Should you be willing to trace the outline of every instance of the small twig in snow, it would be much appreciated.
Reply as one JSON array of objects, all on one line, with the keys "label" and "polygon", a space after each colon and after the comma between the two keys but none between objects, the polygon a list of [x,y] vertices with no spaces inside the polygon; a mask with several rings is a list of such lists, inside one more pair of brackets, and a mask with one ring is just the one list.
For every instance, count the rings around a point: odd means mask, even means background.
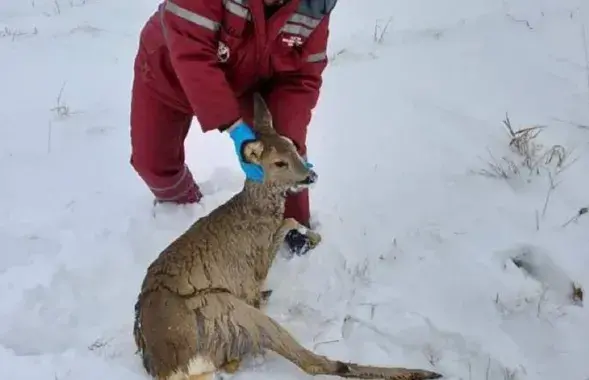
[{"label": "small twig in snow", "polygon": [[513,370],[508,368],[503,368],[503,372],[504,380],[516,380],[517,370]]},{"label": "small twig in snow", "polygon": [[52,137],[52,125],[51,121],[49,121],[48,128],[48,132],[47,149],[47,153],[49,154],[51,153]]},{"label": "small twig in snow", "polygon": [[357,305],[362,306],[370,306],[370,319],[373,320],[374,318],[375,313],[377,305],[373,303],[360,303]]},{"label": "small twig in snow", "polygon": [[490,169],[483,169],[479,170],[478,174],[488,177],[495,178],[510,179],[511,175],[519,173],[519,169],[516,163],[509,159],[502,157],[502,161],[506,164],[505,168],[502,163],[497,160],[489,149],[487,149],[489,155],[491,159],[491,162],[486,162]]},{"label": "small twig in snow", "polygon": [[517,23],[523,23],[526,25],[528,29],[533,30],[533,28],[529,22],[529,21],[521,19],[517,19],[512,15],[508,13],[507,12],[506,16],[513,21]]},{"label": "small twig in snow", "polygon": [[347,53],[347,49],[343,48],[334,53],[329,57],[329,61],[331,62],[335,61],[338,57],[346,53]]},{"label": "small twig in snow", "polygon": [[56,101],[56,106],[50,109],[55,112],[59,118],[66,118],[72,114],[72,113],[69,106],[68,105],[63,103],[63,98],[62,100],[64,89],[65,87],[67,82],[64,82],[58,94]]},{"label": "small twig in snow", "polygon": [[353,327],[353,323],[356,322],[354,318],[350,315],[346,315],[346,316],[343,321],[341,329],[341,335],[343,339],[348,339],[351,332],[351,328]]},{"label": "small twig in snow", "polygon": [[331,341],[320,342],[316,343],[313,347],[313,351],[316,351],[319,346],[323,345],[337,343],[341,341],[339,340],[329,340]]},{"label": "small twig in snow", "polygon": [[579,210],[576,215],[563,224],[562,227],[567,227],[570,223],[574,222],[576,223],[580,217],[588,213],[589,211],[589,207],[584,207],[580,209]]},{"label": "small twig in snow", "polygon": [[538,319],[540,317],[542,305],[543,303],[546,299],[546,294],[548,290],[547,288],[544,288],[542,292],[538,301],[537,308],[537,315]]},{"label": "small twig in snow", "polygon": [[536,137],[540,134],[543,127],[537,126],[526,128],[516,131],[512,128],[510,120],[506,113],[506,118],[503,122],[511,137],[511,140],[509,146],[514,149],[520,156],[524,157],[524,164],[532,173],[536,166],[533,162],[534,157],[536,156],[540,148],[534,141]]},{"label": "small twig in snow", "polygon": [[472,364],[469,360],[468,364],[469,380],[472,380]]},{"label": "small twig in snow", "polygon": [[88,348],[91,351],[93,351],[104,347],[107,346],[112,339],[107,340],[97,339],[96,341],[91,344]]},{"label": "small twig in snow", "polygon": [[[569,125],[572,126],[576,127],[580,129],[589,129],[589,125],[578,123],[566,120],[560,119],[561,118],[552,117],[551,119],[555,121],[561,122]],[[589,68],[587,69],[588,73],[588,83],[589,81]],[[589,82],[588,85],[589,87]]]},{"label": "small twig in snow", "polygon": [[37,35],[39,30],[35,26],[31,32],[24,31],[19,29],[12,29],[8,27],[6,27],[2,30],[0,30],[0,38],[10,38],[12,42],[13,41],[20,37]]},{"label": "small twig in snow", "polygon": [[485,379],[488,380],[489,380],[490,371],[491,363],[491,358],[489,355],[488,360],[488,361],[486,369],[486,374]]},{"label": "small twig in snow", "polygon": [[440,360],[440,356],[436,349],[430,344],[428,344],[424,347],[423,352],[427,360],[432,366],[432,367],[436,367],[438,363]]},{"label": "small twig in snow", "polygon": [[572,285],[572,299],[573,303],[577,305],[582,306],[584,297],[584,293],[582,287],[579,285],[573,282]]},{"label": "small twig in snow", "polygon": [[581,23],[582,33],[582,40],[584,53],[585,63],[585,70],[587,82],[587,87],[588,93],[589,95],[589,51],[588,42],[585,23]]},{"label": "small twig in snow", "polygon": [[390,17],[382,28],[379,24],[379,20],[377,20],[375,25],[373,38],[375,42],[379,44],[383,42],[387,32],[389,26],[392,21],[392,17]]},{"label": "small twig in snow", "polygon": [[544,204],[542,212],[542,218],[544,218],[546,213],[552,192],[555,190],[559,183],[555,183],[552,175],[549,171],[548,173],[549,181],[549,188],[546,195]]}]

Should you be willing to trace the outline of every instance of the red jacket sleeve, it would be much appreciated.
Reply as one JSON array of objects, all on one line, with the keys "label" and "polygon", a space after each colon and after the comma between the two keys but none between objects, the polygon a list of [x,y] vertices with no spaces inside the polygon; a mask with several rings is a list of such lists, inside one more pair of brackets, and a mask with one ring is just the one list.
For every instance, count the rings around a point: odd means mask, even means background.
[{"label": "red jacket sleeve", "polygon": [[217,59],[217,40],[216,35],[223,13],[223,0],[174,0],[165,2],[163,6],[162,25],[170,53],[171,61],[177,76],[186,94],[195,115],[203,131],[209,131],[232,123],[240,117],[239,106],[234,94],[226,79]]},{"label": "red jacket sleeve", "polygon": [[321,22],[307,41],[305,45],[303,58],[305,62],[298,71],[279,75],[273,78],[266,99],[269,109],[273,116],[274,127],[280,133],[292,139],[299,148],[301,154],[306,154],[306,143],[307,127],[311,119],[312,111],[317,103],[322,83],[322,74],[327,65],[327,46],[329,34],[329,14]]}]

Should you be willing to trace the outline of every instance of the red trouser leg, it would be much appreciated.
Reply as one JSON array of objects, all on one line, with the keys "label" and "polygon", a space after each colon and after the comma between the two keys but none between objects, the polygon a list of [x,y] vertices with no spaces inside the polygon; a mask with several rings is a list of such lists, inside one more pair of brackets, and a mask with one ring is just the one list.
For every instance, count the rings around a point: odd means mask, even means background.
[{"label": "red trouser leg", "polygon": [[287,218],[291,217],[307,227],[309,227],[310,214],[309,195],[308,190],[305,190],[299,193],[290,195],[287,197],[285,210],[284,217]]},{"label": "red trouser leg", "polygon": [[136,76],[133,83],[131,107],[131,139],[132,151],[130,163],[155,196],[157,201],[167,201],[179,203],[189,203],[198,202],[202,196],[188,168],[185,164],[184,143],[193,116],[174,109],[160,101],[150,88],[145,85],[141,78]]},{"label": "red trouser leg", "polygon": [[[296,193],[288,195],[286,200],[284,217],[287,218],[292,217],[300,223],[307,227],[310,227],[309,223],[310,219],[310,211],[309,190],[306,189]],[[292,134],[285,130],[284,132],[280,133],[289,138],[292,139],[299,148],[299,153],[306,158],[306,131],[303,132],[299,131],[296,133]]]},{"label": "red trouser leg", "polygon": [[[310,227],[309,223],[310,219],[310,210],[309,191],[306,189],[297,193],[291,194],[287,197],[284,216],[287,218],[292,217],[300,223],[307,227]],[[276,125],[275,127],[278,133],[291,139],[298,148],[299,154],[306,158],[307,149],[306,144],[307,130],[291,130],[282,126]]]}]

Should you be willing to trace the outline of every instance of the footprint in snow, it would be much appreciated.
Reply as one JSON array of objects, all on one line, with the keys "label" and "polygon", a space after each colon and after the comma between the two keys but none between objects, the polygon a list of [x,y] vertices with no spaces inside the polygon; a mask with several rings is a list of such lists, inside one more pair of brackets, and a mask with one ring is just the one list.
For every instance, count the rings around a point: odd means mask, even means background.
[{"label": "footprint in snow", "polygon": [[61,245],[58,241],[33,234],[27,235],[15,235],[4,232],[0,232],[0,241],[3,241],[4,250],[11,253],[3,256],[0,262],[0,275],[12,268],[33,264],[35,257],[40,256],[47,257],[57,255],[61,249]]},{"label": "footprint in snow", "polygon": [[215,168],[209,180],[198,183],[201,191],[205,197],[223,191],[238,192],[243,186],[244,180],[242,175],[231,169],[225,167]]},{"label": "footprint in snow", "polygon": [[[371,360],[390,360],[394,358],[395,362],[436,371],[442,373],[445,379],[451,380],[474,379],[509,379],[526,373],[526,367],[513,358],[512,348],[505,350],[506,345],[489,344],[459,331],[451,331],[437,325],[427,317],[401,309],[393,309],[377,311],[374,320],[367,320],[363,318],[350,317],[343,321],[347,331],[342,337],[342,343],[350,347],[372,346]],[[387,326],[393,326],[391,331]]]},{"label": "footprint in snow", "polygon": [[181,220],[188,218],[192,224],[196,219],[208,214],[213,209],[225,202],[234,193],[240,191],[243,186],[243,179],[233,170],[226,168],[216,168],[208,180],[199,182],[198,185],[203,195],[202,200],[197,204],[180,206],[173,204],[154,204],[152,214],[154,219],[163,219],[166,225],[174,220],[179,221],[181,225],[185,223]]},{"label": "footprint in snow", "polygon": [[582,300],[575,295],[575,282],[566,272],[566,271],[553,261],[549,252],[547,252],[538,247],[527,245],[523,245],[512,250],[502,253],[507,256],[506,259],[509,260],[526,275],[538,281],[546,292],[550,292],[556,302],[561,305],[582,305]]},{"label": "footprint in snow", "polygon": [[150,261],[155,253],[160,251],[175,238],[185,231],[190,225],[229,199],[232,194],[237,192],[243,187],[243,178],[237,171],[226,168],[216,168],[209,179],[198,183],[204,198],[197,204],[184,205],[166,204],[143,203],[137,211],[131,218],[127,232],[127,236],[135,256],[138,261],[143,264]]}]

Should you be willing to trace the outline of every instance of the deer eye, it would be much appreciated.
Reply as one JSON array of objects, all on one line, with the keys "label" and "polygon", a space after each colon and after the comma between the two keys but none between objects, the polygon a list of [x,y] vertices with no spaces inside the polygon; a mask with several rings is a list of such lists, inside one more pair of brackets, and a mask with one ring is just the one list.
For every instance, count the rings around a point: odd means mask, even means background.
[{"label": "deer eye", "polygon": [[278,161],[274,162],[274,165],[279,168],[284,168],[288,166],[288,163],[285,161]]}]

